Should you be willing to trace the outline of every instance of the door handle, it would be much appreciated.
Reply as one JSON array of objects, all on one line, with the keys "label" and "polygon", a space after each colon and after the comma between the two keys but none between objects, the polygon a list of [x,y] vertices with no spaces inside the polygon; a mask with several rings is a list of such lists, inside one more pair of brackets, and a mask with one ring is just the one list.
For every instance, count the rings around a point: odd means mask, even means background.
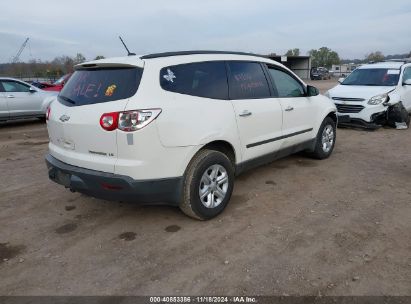
[{"label": "door handle", "polygon": [[243,112],[238,115],[241,117],[245,117],[253,115],[251,114],[253,113],[247,110],[244,110]]},{"label": "door handle", "polygon": [[15,96],[10,94],[10,95],[5,96],[8,98],[15,98]]},{"label": "door handle", "polygon": [[291,106],[289,106],[284,110],[287,111],[291,111],[295,109]]}]

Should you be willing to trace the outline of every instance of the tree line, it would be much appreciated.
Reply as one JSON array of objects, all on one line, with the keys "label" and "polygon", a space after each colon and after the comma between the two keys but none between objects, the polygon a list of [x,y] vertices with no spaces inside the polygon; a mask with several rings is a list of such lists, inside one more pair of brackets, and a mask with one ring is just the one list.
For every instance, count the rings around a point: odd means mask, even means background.
[{"label": "tree line", "polygon": [[[327,47],[320,47],[322,48],[309,50],[307,55],[311,56],[311,66],[316,67],[323,66],[321,67],[331,68],[332,65],[335,65],[347,63],[352,63],[359,64],[363,63],[376,62],[386,60],[394,59],[411,58],[411,50],[409,53],[401,54],[389,55],[385,56],[381,51],[377,51],[371,52],[367,54],[361,59],[340,59],[338,52],[334,51]],[[300,56],[300,48],[295,48],[293,49],[289,49],[285,54],[285,56]]]},{"label": "tree line", "polygon": [[[73,72],[73,67],[77,64],[83,63],[87,59],[80,53],[78,53],[74,56],[69,56],[65,55],[57,57],[50,61],[44,61],[33,59],[27,62],[9,63],[0,64],[0,76],[6,76],[22,78],[39,78],[56,79],[66,74]],[[100,55],[93,58],[96,60],[105,58],[104,56]]]},{"label": "tree line", "polygon": [[[39,78],[56,79],[64,75],[73,71],[73,66],[86,61],[86,58],[80,53],[78,53],[73,57],[65,55],[57,57],[50,61],[43,61],[34,59],[27,62],[11,63],[0,64],[0,76],[6,76],[22,78]],[[327,47],[320,47],[322,48],[309,50],[307,55],[311,56],[311,64],[314,68],[320,66],[330,68],[334,64],[352,63],[357,64],[387,60],[397,58],[411,58],[411,52],[403,54],[398,54],[385,56],[382,52],[378,51],[371,52],[367,54],[361,59],[344,59],[342,60],[337,52]],[[289,49],[285,54],[287,56],[300,56],[300,48]],[[105,58],[104,56],[100,55],[94,58],[95,60]],[[269,55],[275,55],[274,53]]]}]

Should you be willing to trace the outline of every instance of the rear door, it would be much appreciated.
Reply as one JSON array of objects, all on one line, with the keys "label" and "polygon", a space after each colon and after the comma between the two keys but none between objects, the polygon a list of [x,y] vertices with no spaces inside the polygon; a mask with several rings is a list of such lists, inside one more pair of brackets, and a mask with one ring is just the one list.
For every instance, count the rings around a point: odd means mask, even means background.
[{"label": "rear door", "polygon": [[30,92],[30,86],[22,82],[11,80],[3,80],[2,83],[5,93],[9,114],[12,117],[27,116],[40,114],[42,100],[44,96],[38,92]]},{"label": "rear door", "polygon": [[312,97],[306,97],[304,85],[295,77],[292,74],[285,70],[275,66],[267,66],[271,80],[277,92],[278,99],[281,104],[283,111],[283,126],[282,126],[284,142],[283,146],[287,147],[295,145],[311,139],[313,138],[313,130],[316,117],[316,104]]},{"label": "rear door", "polygon": [[277,151],[280,147],[282,142],[281,138],[282,132],[282,110],[280,102],[271,96],[270,87],[262,66],[260,62],[234,61],[229,61],[227,64],[229,72],[229,95],[235,111],[238,129],[242,146],[243,161],[245,161],[267,154]]},{"label": "rear door", "polygon": [[60,160],[69,164],[85,168],[106,172],[113,172],[117,157],[117,130],[107,131],[100,126],[100,119],[102,114],[106,113],[123,111],[129,99],[136,93],[142,74],[142,68],[134,67],[120,67],[100,68],[96,68],[77,70],[66,84],[58,97],[57,102],[52,102],[51,113],[48,125],[50,140],[50,153]]},{"label": "rear door", "polygon": [[8,119],[9,115],[7,103],[7,99],[5,98],[4,89],[0,80],[0,120],[4,120]]}]

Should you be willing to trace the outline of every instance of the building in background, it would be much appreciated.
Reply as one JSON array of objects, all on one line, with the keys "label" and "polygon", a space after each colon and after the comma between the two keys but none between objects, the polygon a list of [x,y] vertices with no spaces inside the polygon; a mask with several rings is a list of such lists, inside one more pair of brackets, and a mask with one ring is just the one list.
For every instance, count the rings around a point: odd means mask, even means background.
[{"label": "building in background", "polygon": [[338,77],[345,77],[347,76],[358,67],[360,66],[360,64],[348,63],[349,64],[332,65],[330,72],[333,76]]},{"label": "building in background", "polygon": [[272,54],[266,56],[271,59],[281,63],[286,66],[290,69],[301,78],[304,79],[310,79],[311,60],[311,56],[283,56]]}]

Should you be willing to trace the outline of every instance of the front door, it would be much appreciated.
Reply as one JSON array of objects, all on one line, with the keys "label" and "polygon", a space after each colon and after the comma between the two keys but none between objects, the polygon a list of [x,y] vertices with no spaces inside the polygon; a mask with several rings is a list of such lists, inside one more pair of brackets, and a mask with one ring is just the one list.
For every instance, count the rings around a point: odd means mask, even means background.
[{"label": "front door", "polygon": [[287,71],[273,66],[268,66],[268,70],[272,80],[276,93],[283,109],[283,124],[282,129],[284,141],[283,147],[289,147],[309,140],[316,136],[313,133],[314,123],[316,116],[315,102],[312,97],[306,97],[304,85],[295,77]]}]

